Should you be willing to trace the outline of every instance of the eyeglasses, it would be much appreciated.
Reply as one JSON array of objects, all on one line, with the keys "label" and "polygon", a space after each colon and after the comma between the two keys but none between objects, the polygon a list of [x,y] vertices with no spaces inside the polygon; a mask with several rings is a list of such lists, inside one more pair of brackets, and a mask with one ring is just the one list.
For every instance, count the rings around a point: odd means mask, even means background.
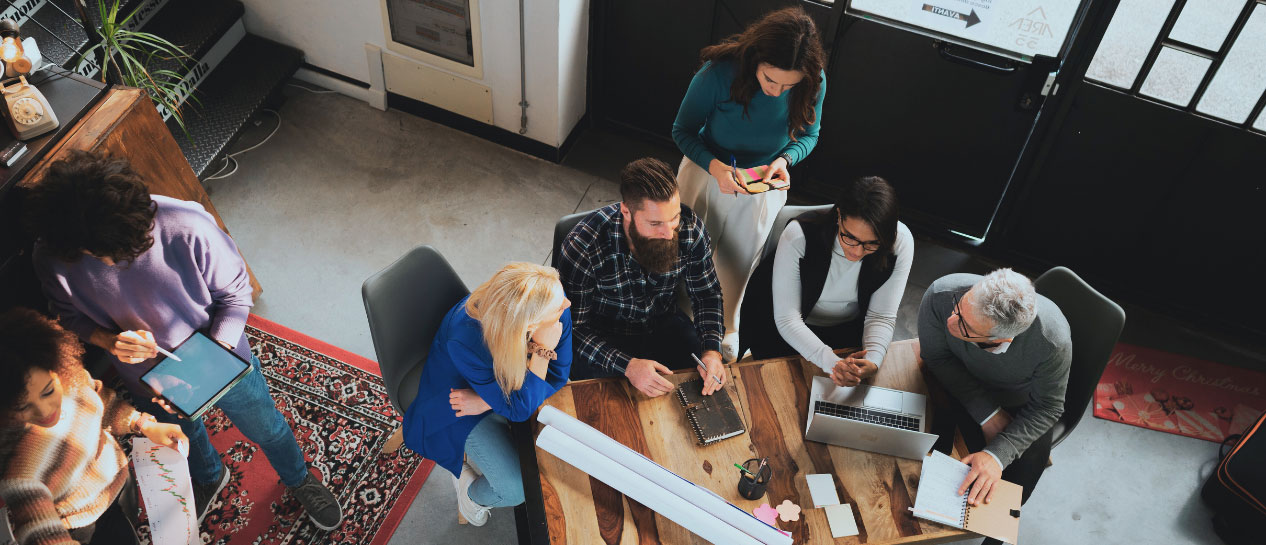
[{"label": "eyeglasses", "polygon": [[979,335],[972,331],[967,325],[963,317],[960,304],[961,302],[961,296],[955,294],[954,299],[954,309],[952,315],[957,315],[961,335],[965,338],[984,338],[989,336],[987,335]]},{"label": "eyeglasses", "polygon": [[843,226],[842,220],[837,212],[837,218],[839,218],[839,230],[838,237],[843,245],[850,247],[856,247],[861,246],[866,252],[876,252],[880,247],[880,241],[868,241],[864,242],[854,237],[850,234],[846,232]]}]

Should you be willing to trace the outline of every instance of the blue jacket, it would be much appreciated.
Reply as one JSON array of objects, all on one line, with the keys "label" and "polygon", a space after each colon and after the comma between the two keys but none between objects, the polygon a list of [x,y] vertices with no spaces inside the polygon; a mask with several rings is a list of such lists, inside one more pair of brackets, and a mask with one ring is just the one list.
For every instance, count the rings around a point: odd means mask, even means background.
[{"label": "blue jacket", "polygon": [[417,396],[405,412],[403,426],[405,443],[410,449],[442,466],[454,475],[460,474],[466,440],[471,431],[489,412],[478,415],[457,417],[449,402],[450,389],[472,388],[491,407],[491,411],[517,422],[527,420],[544,401],[567,383],[572,360],[572,324],[570,309],[564,311],[561,318],[563,332],[556,349],[558,359],[551,362],[545,380],[528,371],[521,388],[506,398],[496,380],[492,357],[484,341],[480,322],[465,311],[466,297],[447,313],[436,334],[419,381]]}]

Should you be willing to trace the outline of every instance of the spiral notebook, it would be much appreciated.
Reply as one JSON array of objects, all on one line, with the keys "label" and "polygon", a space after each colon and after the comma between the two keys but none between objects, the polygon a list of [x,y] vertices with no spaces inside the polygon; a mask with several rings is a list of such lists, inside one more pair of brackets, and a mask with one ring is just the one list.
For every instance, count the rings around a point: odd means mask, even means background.
[{"label": "spiral notebook", "polygon": [[678,401],[685,409],[687,419],[697,438],[699,445],[705,445],[742,434],[746,431],[743,421],[727,390],[723,387],[709,396],[702,395],[703,379],[697,379],[680,383],[676,390]]},{"label": "spiral notebook", "polygon": [[956,493],[970,471],[970,467],[936,450],[924,458],[915,503],[912,509],[914,516],[941,523],[997,539],[1013,545],[1017,543],[1022,490],[1021,486],[1005,481],[999,481],[995,488],[991,503],[974,506],[968,505],[967,494],[960,495]]}]

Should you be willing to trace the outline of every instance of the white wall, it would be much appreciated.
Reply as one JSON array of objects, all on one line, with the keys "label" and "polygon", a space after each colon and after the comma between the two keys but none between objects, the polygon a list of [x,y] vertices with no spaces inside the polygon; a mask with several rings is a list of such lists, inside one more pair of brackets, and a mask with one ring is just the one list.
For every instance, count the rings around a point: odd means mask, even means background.
[{"label": "white wall", "polygon": [[[528,137],[552,146],[560,146],[585,110],[585,86],[588,39],[588,0],[526,0],[525,12],[527,67]],[[371,81],[363,43],[383,46],[383,54],[387,54],[380,0],[243,0],[246,12],[245,23],[249,32],[304,50],[307,63],[361,81]],[[492,88],[493,125],[515,133],[520,129],[520,78],[518,0],[480,0],[479,8],[484,77],[480,79],[459,76]]]},{"label": "white wall", "polygon": [[558,128],[560,137],[564,140],[586,111],[586,97],[589,7],[589,0],[559,0],[559,42],[558,55],[559,59]]}]

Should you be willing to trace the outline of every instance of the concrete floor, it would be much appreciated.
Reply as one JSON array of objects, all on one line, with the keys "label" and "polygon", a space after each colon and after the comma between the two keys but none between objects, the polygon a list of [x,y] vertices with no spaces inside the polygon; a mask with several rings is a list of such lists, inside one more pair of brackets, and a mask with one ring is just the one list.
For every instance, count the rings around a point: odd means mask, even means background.
[{"label": "concrete floor", "polygon": [[[233,177],[209,182],[212,199],[265,289],[255,313],[369,358],[375,357],[360,297],[360,282],[418,243],[439,248],[470,287],[476,286],[508,260],[546,261],[556,219],[618,200],[615,172],[627,159],[652,154],[676,164],[680,156],[673,150],[596,131],[582,138],[563,165],[552,164],[401,112],[382,112],[339,94],[310,94],[290,87],[279,130],[266,145],[237,157],[243,164]],[[1105,422],[1087,414],[1074,434],[1053,452],[1054,466],[1049,469],[1026,506],[1021,538],[1022,543],[1219,543],[1208,528],[1209,513],[1199,500],[1197,490],[1214,465],[1216,444]],[[496,509],[487,527],[477,528],[456,525],[455,496],[448,472],[435,469],[390,544],[444,544],[468,538],[487,543],[515,543],[516,537],[512,509]],[[1237,364],[1261,364],[1261,351],[1185,327],[1146,312],[1127,308],[1130,318],[1124,340]],[[949,272],[990,270],[991,264],[920,239],[908,289],[898,318],[897,339],[913,337],[914,318],[922,291],[936,278]],[[276,123],[266,114],[235,149],[257,143]]]}]

